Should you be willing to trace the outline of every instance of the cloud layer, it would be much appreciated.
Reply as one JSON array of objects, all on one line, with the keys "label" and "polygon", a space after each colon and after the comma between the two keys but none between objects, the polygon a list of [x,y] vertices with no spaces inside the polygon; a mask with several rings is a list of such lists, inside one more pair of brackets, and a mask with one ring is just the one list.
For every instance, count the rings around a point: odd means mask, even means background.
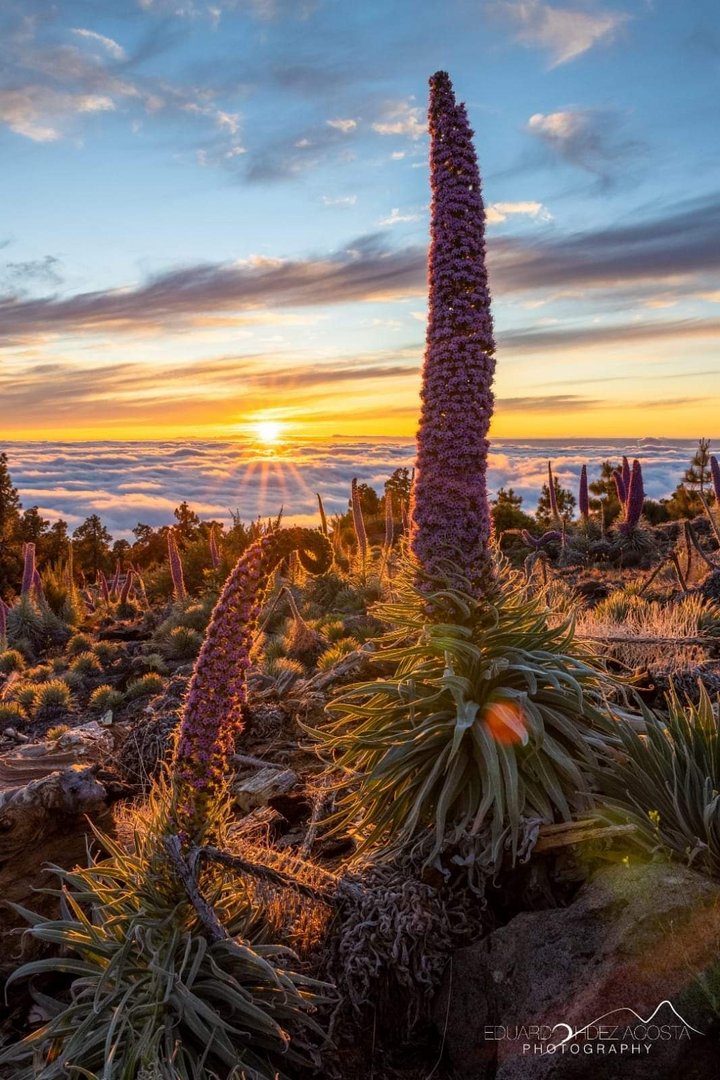
[{"label": "cloud layer", "polygon": [[[328,512],[345,512],[353,476],[382,491],[384,482],[396,467],[413,465],[414,440],[398,440],[342,440],[312,443],[292,442],[267,450],[245,443],[200,442],[120,443],[11,443],[6,446],[12,476],[25,506],[37,505],[47,517],[63,516],[74,528],[89,514],[100,513],[115,537],[128,536],[138,520],[156,526],[171,522],[173,509],[185,498],[202,517],[229,521],[229,511],[238,509],[244,520],[277,513],[281,505],[288,520],[311,524],[316,518],[316,491],[321,493]],[[588,465],[591,480],[606,458],[618,463],[623,453],[642,460],[647,494],[654,499],[671,493],[696,447],[692,441],[650,441],[632,445],[619,440],[590,440],[583,442],[495,440],[490,448],[489,473],[491,492],[508,485],[524,497],[525,508],[533,509],[547,474],[547,460],[552,459],[559,482],[576,492],[582,464]]]}]

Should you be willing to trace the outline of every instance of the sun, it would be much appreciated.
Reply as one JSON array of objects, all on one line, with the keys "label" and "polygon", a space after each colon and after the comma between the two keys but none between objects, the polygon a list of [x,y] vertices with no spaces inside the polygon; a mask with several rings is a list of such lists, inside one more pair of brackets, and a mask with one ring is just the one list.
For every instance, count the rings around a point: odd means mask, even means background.
[{"label": "sun", "polygon": [[256,437],[259,442],[266,444],[273,444],[279,441],[280,436],[282,432],[282,423],[270,420],[258,421],[253,425]]}]

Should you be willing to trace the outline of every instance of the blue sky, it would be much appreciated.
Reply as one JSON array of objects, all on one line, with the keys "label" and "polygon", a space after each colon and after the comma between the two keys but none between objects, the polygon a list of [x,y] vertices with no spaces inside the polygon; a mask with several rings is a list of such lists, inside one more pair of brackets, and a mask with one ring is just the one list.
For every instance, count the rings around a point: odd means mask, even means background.
[{"label": "blue sky", "polygon": [[424,331],[424,267],[429,201],[425,120],[428,75],[447,68],[473,122],[488,211],[488,252],[499,342],[497,436],[713,435],[720,385],[717,367],[720,151],[716,120],[720,42],[716,5],[710,0],[543,3],[539,0],[447,0],[443,3],[241,0],[46,3],[6,0],[0,14],[0,146],[4,213],[0,229],[0,421],[10,438],[232,436],[268,419],[299,435],[413,433]]}]

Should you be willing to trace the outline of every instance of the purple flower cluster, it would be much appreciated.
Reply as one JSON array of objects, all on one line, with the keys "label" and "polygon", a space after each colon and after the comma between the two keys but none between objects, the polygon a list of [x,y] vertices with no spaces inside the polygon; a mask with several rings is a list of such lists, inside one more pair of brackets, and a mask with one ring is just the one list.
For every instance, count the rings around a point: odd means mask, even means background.
[{"label": "purple flower cluster", "polygon": [[[641,464],[636,458],[631,469],[628,463],[628,482],[621,478],[625,490],[624,511],[624,517],[619,526],[620,531],[625,534],[631,533],[638,525],[641,517],[645,499],[645,495]],[[628,459],[623,459],[623,472],[625,472],[625,464]]]},{"label": "purple flower cluster", "polygon": [[589,495],[587,465],[583,465],[581,471],[579,489],[579,497],[578,502],[580,515],[583,521],[587,522],[590,508],[589,503]]},{"label": "purple flower cluster", "polygon": [[35,584],[36,572],[35,545],[32,541],[23,545],[24,566],[21,590],[21,596],[29,595]]},{"label": "purple flower cluster", "polygon": [[168,545],[169,562],[173,586],[173,592],[176,601],[182,601],[186,599],[187,595],[184,579],[182,563],[174,535],[172,531],[168,531],[167,537]]},{"label": "purple flower cluster", "polygon": [[411,548],[419,563],[423,578],[444,577],[449,560],[453,562],[461,579],[469,580],[477,595],[483,595],[492,580],[492,565],[490,551],[491,517],[486,488],[487,435],[493,410],[494,341],[485,257],[484,223],[485,217],[478,166],[464,104],[457,104],[448,74],[438,71],[430,80],[429,128],[431,137],[430,160],[432,195],[429,265],[429,311],[411,515]]},{"label": "purple flower cluster", "polygon": [[301,564],[309,573],[322,574],[331,567],[333,555],[329,540],[320,531],[299,527],[273,531],[255,541],[240,558],[227,580],[211,617],[204,642],[194,668],[177,740],[173,765],[173,782],[175,786],[175,824],[186,838],[197,842],[206,826],[213,799],[221,789],[236,734],[243,726],[243,710],[247,696],[246,675],[265,592],[274,570],[296,550]]},{"label": "purple flower cluster", "polygon": [[368,543],[367,536],[357,484],[357,479],[353,478],[351,488],[351,505],[354,527],[358,546],[358,550],[364,562],[367,557]]}]

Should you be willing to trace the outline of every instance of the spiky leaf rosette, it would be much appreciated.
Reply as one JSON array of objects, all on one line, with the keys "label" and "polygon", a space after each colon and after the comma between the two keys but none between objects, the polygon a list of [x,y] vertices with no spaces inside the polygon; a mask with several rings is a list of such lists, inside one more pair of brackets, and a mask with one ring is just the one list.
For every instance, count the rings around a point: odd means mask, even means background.
[{"label": "spiky leaf rosette", "polygon": [[395,669],[391,675],[346,688],[327,705],[333,722],[316,736],[338,765],[353,779],[350,791],[340,799],[337,827],[356,829],[363,847],[418,856],[429,862],[443,852],[457,850],[469,837],[477,839],[480,862],[497,870],[507,849],[517,859],[529,821],[567,820],[587,803],[588,770],[610,730],[602,695],[605,678],[573,637],[572,618],[551,626],[543,598],[529,596],[519,576],[503,565],[491,600],[477,601],[469,589],[460,592],[453,572],[453,585],[430,597],[433,608],[442,607],[453,620],[441,623],[427,619],[427,594],[414,585],[412,568],[405,567],[396,601],[377,606],[376,614],[392,628],[377,643],[376,660]]},{"label": "spiky leaf rosette", "polygon": [[30,924],[29,934],[37,941],[60,949],[60,954],[25,964],[13,974],[6,985],[46,974],[57,980],[73,976],[69,1000],[53,1000],[32,990],[50,1018],[43,1027],[0,1052],[0,1065],[12,1064],[14,1080],[62,1080],[69,1076],[101,1077],[105,1080],[239,1080],[242,1076],[259,1080],[287,1080],[312,1061],[322,1033],[310,1015],[332,988],[297,973],[297,957],[287,948],[266,944],[261,913],[252,903],[238,876],[216,866],[204,870],[200,878],[203,894],[229,936],[213,941],[159,855],[167,813],[168,790],[158,785],[144,814],[151,826],[135,836],[134,850],[127,852],[104,834],[97,837],[110,856],[73,872],[58,870],[62,885],[60,918],[52,919],[15,907]]},{"label": "spiky leaf rosette", "polygon": [[663,850],[714,878],[720,879],[720,728],[708,693],[700,682],[699,703],[683,702],[675,692],[667,697],[667,717],[662,719],[641,704],[646,732],[641,735],[624,719],[616,725],[622,748],[609,759],[601,757],[595,770],[601,813],[611,819],[631,823],[636,827],[634,838],[650,851]]},{"label": "spiky leaf rosette", "polygon": [[456,102],[448,73],[438,71],[430,80],[429,126],[431,142],[430,159],[432,194],[429,269],[429,314],[421,396],[422,404],[412,498],[410,543],[422,576],[430,582],[442,572],[439,565],[449,558],[455,560],[459,579],[468,579],[473,595],[485,593],[493,571],[489,548],[491,517],[486,488],[487,438],[493,407],[494,343],[487,272],[485,267],[484,212],[478,166],[465,106]]},{"label": "spiky leaf rosette", "polygon": [[177,828],[184,837],[197,841],[206,829],[209,806],[222,788],[235,736],[241,729],[247,693],[246,675],[266,591],[275,568],[293,552],[297,551],[302,566],[311,574],[322,574],[332,566],[333,553],[329,540],[317,530],[294,527],[274,530],[260,537],[242,555],[227,580],[212,614],[191,680],[176,745],[173,766],[176,801],[175,815]]}]

